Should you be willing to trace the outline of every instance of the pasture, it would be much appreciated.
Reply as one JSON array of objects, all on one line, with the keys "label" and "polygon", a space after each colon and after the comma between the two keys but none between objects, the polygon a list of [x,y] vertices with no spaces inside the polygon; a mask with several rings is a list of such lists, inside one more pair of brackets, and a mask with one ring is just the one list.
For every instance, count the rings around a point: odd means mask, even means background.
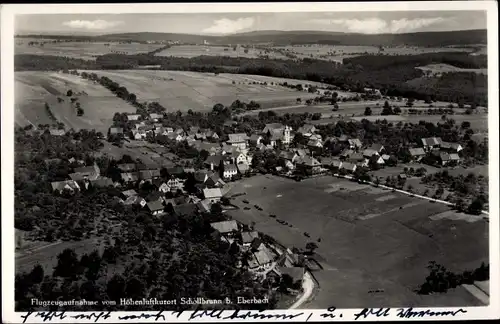
[{"label": "pasture", "polygon": [[40,42],[44,42],[43,46],[37,45],[28,45],[29,40],[22,41],[16,40],[16,44],[14,50],[15,54],[22,54],[45,55],[69,57],[71,58],[89,60],[95,60],[97,56],[115,53],[130,55],[134,54],[147,53],[164,46],[160,44],[153,44],[131,43],[131,44],[112,42],[53,42],[49,40],[40,40]]},{"label": "pasture", "polygon": [[[488,223],[480,219],[472,223],[447,216],[431,219],[431,215],[441,215],[449,210],[447,206],[413,198],[393,192],[327,176],[298,182],[273,176],[257,176],[234,183],[229,195],[245,191],[245,195],[230,200],[241,209],[227,212],[234,218],[245,223],[256,222],[255,229],[273,237],[286,246],[304,248],[307,242],[317,242],[319,247],[314,257],[324,268],[312,273],[320,285],[316,297],[302,307],[314,309],[325,308],[333,305],[342,308],[416,306],[455,306],[478,305],[479,302],[461,288],[454,289],[448,293],[425,296],[417,295],[413,290],[423,283],[428,273],[426,267],[429,261],[435,261],[442,264],[452,271],[461,271],[478,267],[482,261],[488,261]],[[374,293],[367,292],[378,288],[384,292]],[[289,225],[278,224],[277,219],[286,221]],[[261,206],[262,211],[255,209],[254,205]],[[251,210],[244,210],[243,206],[251,206]],[[250,204],[244,204],[242,200],[248,200]],[[271,218],[269,214],[275,214],[277,218]]]},{"label": "pasture", "polygon": [[443,73],[452,72],[474,72],[478,74],[487,74],[487,68],[477,69],[469,69],[459,68],[451,65],[445,64],[432,64],[424,66],[418,67],[416,68],[419,69],[427,73],[436,74],[438,75]]},{"label": "pasture", "polygon": [[[94,72],[99,76],[105,76],[127,88],[129,92],[135,93],[140,101],[158,102],[170,112],[181,111],[186,112],[190,109],[194,111],[209,111],[217,103],[229,105],[237,99],[246,102],[253,100],[259,103],[263,107],[273,106],[278,103],[283,105],[295,104],[297,96],[304,99],[313,98],[318,95],[301,92],[277,85],[277,83],[287,82],[291,84],[304,84],[304,80],[299,80],[250,75],[220,73],[222,74],[176,71],[126,70],[115,71],[88,71]],[[307,82],[308,84],[321,85],[315,82]],[[259,84],[267,81],[267,85]]]},{"label": "pasture", "polygon": [[[132,113],[137,110],[126,102],[118,98],[107,89],[92,81],[82,79],[77,76],[53,72],[15,72],[15,94],[16,124],[23,126],[32,123],[35,127],[39,124],[53,124],[46,111],[44,106],[47,102],[52,112],[58,121],[64,123],[66,128],[81,129],[93,129],[106,133],[112,122],[113,115],[117,112],[127,112]],[[84,110],[84,116],[77,116],[75,105],[71,103],[70,99],[66,94],[71,88],[73,95],[81,105]],[[63,99],[62,103],[58,98]]]}]

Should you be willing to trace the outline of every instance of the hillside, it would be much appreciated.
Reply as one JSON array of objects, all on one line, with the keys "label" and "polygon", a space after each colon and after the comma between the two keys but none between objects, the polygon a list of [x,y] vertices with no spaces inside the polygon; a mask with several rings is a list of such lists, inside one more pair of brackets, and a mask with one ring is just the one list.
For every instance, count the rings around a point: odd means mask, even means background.
[{"label": "hillside", "polygon": [[[148,32],[111,34],[96,36],[78,36],[77,38],[84,40],[107,41],[137,41],[141,42],[148,41],[179,41],[183,43],[201,43],[205,40],[214,44],[248,44],[271,43],[278,45],[303,44],[359,45],[387,46],[440,46],[486,44],[487,40],[487,30],[467,30],[465,31],[427,32],[400,34],[380,34],[376,35],[345,33],[333,33],[317,31],[263,31],[249,32],[224,36],[214,36],[168,33],[154,33]],[[43,38],[67,39],[77,36],[43,35]],[[16,37],[36,37],[36,35],[22,35]]]}]

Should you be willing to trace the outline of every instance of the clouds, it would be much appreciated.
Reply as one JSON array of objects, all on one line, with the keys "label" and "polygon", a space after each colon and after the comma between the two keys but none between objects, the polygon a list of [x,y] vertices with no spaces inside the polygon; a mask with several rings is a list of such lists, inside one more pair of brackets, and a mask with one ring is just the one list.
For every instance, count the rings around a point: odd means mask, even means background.
[{"label": "clouds", "polygon": [[445,22],[447,19],[440,17],[435,17],[433,18],[421,18],[409,19],[405,18],[396,20],[386,20],[379,18],[355,19],[313,19],[311,22],[322,25],[331,25],[329,26],[345,29],[349,32],[370,34],[389,33],[403,33],[417,31],[422,28]]},{"label": "clouds", "polygon": [[116,27],[123,24],[123,21],[116,21],[96,20],[73,20],[69,21],[62,22],[63,26],[64,26],[75,29],[98,30],[103,30],[111,28]]},{"label": "clouds", "polygon": [[204,29],[203,30],[204,33],[225,34],[234,33],[246,29],[251,28],[255,22],[255,18],[251,17],[245,18],[240,18],[233,20],[226,18],[219,19],[214,21],[212,26]]}]

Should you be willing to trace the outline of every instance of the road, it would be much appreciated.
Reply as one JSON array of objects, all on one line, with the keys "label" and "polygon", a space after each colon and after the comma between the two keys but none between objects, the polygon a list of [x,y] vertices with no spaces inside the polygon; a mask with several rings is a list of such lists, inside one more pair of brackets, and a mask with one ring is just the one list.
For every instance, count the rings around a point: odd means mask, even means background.
[{"label": "road", "polygon": [[314,282],[309,272],[305,272],[302,285],[303,291],[302,295],[300,297],[289,309],[296,309],[298,308],[309,299],[312,295],[314,287]]}]

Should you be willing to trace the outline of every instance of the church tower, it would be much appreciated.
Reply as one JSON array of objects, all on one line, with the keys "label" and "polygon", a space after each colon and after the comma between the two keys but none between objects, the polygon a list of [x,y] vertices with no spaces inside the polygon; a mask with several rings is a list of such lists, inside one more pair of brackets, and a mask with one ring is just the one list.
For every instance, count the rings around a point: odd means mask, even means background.
[{"label": "church tower", "polygon": [[285,126],[284,132],[283,143],[288,145],[289,144],[291,143],[291,127],[287,126]]}]

